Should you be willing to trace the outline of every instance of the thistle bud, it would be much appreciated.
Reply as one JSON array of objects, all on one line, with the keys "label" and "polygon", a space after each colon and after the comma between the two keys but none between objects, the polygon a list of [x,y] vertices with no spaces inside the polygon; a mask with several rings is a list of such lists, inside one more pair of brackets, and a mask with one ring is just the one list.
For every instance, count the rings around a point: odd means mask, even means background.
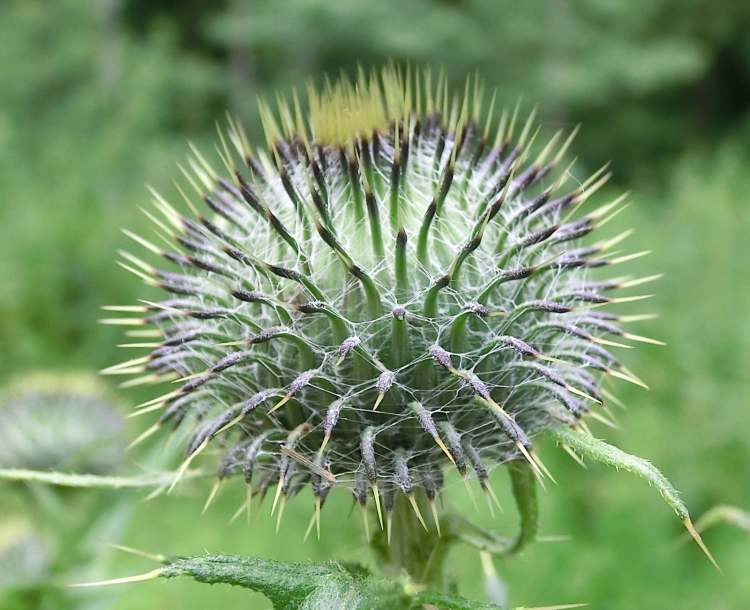
[{"label": "thistle bud", "polygon": [[33,373],[13,380],[0,399],[0,468],[18,468],[48,471],[62,469],[79,473],[103,474],[112,472],[121,460],[125,446],[124,421],[96,378],[83,374]]},{"label": "thistle bud", "polygon": [[[607,258],[606,248],[619,238],[584,248],[577,239],[599,228],[601,215],[615,213],[621,199],[584,215],[578,211],[608,179],[603,170],[566,188],[567,169],[559,165],[572,139],[556,135],[543,150],[530,135],[534,126],[481,111],[480,87],[467,87],[464,102],[450,105],[441,84],[436,90],[428,77],[388,69],[352,84],[345,79],[308,94],[307,104],[280,102],[277,110],[260,109],[268,147],[256,151],[234,120],[221,140],[221,172],[196,151],[183,194],[199,217],[193,220],[159,194],[154,201],[159,229],[173,245],[161,248],[134,236],[169,268],[139,264],[138,274],[169,292],[161,302],[120,309],[143,315],[106,321],[138,328],[130,333],[154,337],[149,353],[106,370],[108,374],[140,374],[145,382],[181,381],[181,385],[141,406],[140,414],[164,409],[155,427],[171,419],[195,427],[186,460],[208,445],[240,449],[220,471],[223,477],[243,474],[249,484],[256,472],[260,492],[276,484],[278,498],[292,496],[302,483],[311,485],[320,505],[329,488],[347,487],[360,505],[389,513],[396,496],[424,490],[431,502],[442,487],[443,469],[479,477],[483,487],[494,466],[525,459],[539,469],[532,446],[537,435],[563,420],[573,426],[598,407],[602,375],[634,379],[609,353],[608,333],[629,338],[598,311],[619,301],[598,295],[597,285],[612,291],[622,286],[590,283],[590,269],[628,260]],[[126,267],[141,260],[126,253]]]}]

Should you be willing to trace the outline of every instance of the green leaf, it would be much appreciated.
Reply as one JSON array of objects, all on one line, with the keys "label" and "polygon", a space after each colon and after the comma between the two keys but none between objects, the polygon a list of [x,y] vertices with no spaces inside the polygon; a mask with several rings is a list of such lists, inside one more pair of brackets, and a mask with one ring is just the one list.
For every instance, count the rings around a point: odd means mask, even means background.
[{"label": "green leaf", "polygon": [[269,560],[232,556],[210,556],[179,558],[172,561],[163,569],[161,576],[168,578],[179,576],[189,576],[200,582],[211,584],[222,583],[249,588],[267,596],[278,610],[373,609],[408,608],[408,598],[400,581],[392,582],[370,576],[366,570],[357,566],[331,562],[321,564],[305,563],[285,563]]},{"label": "green leaf", "polygon": [[559,442],[568,446],[581,455],[615,468],[622,469],[637,475],[645,479],[657,489],[667,504],[681,520],[689,516],[688,509],[679,496],[678,492],[662,473],[652,464],[645,459],[629,454],[614,446],[583,432],[578,432],[566,426],[558,426],[550,429],[549,434]]},{"label": "green leaf", "polygon": [[371,574],[366,568],[353,564],[335,562],[317,563],[290,563],[238,556],[206,555],[198,557],[182,557],[165,559],[163,567],[136,576],[74,586],[99,586],[130,583],[156,579],[187,576],[205,584],[226,584],[247,588],[265,595],[277,610],[422,610],[428,606],[443,610],[481,610],[500,609],[496,605],[468,600],[458,596],[416,589],[409,581],[400,578],[388,580]]},{"label": "green leaf", "polygon": [[424,608],[436,608],[450,610],[499,610],[501,607],[495,604],[470,600],[452,595],[429,591],[425,591],[416,595],[411,608],[421,610]]},{"label": "green leaf", "polygon": [[718,565],[702,540],[691,520],[687,507],[681,499],[678,492],[665,476],[652,464],[644,459],[627,453],[618,448],[592,436],[587,433],[576,431],[566,426],[556,426],[549,429],[548,433],[560,443],[566,445],[583,456],[618,469],[622,469],[637,475],[646,480],[657,489],[668,506],[674,511],[695,541],[714,566],[719,569]]}]

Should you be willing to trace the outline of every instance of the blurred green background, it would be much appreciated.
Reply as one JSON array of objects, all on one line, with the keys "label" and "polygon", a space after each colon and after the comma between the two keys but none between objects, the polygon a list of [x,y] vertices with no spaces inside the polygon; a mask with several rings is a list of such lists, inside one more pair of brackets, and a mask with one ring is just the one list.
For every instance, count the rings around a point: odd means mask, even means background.
[{"label": "blurred green background", "polygon": [[[627,270],[637,273],[665,272],[648,307],[662,316],[637,330],[667,341],[667,348],[646,346],[626,355],[625,362],[653,387],[649,392],[623,386],[620,396],[630,409],[619,414],[621,430],[595,430],[627,450],[654,460],[682,491],[695,516],[720,501],[750,508],[750,421],[748,375],[750,357],[750,4],[745,0],[558,1],[452,0],[223,0],[214,2],[153,0],[4,0],[0,5],[0,337],[3,381],[29,368],[98,369],[123,359],[119,330],[96,325],[100,304],[131,303],[148,293],[114,265],[115,250],[127,243],[119,228],[145,229],[146,183],[168,193],[189,140],[211,151],[216,125],[228,110],[239,116],[258,143],[256,98],[361,65],[376,66],[389,59],[444,67],[456,83],[476,70],[509,106],[521,97],[526,109],[537,103],[546,129],[584,124],[576,143],[576,175],[583,177],[611,158],[616,173],[612,191],[632,190],[634,203],[612,229],[636,228],[630,246],[655,250]],[[542,533],[569,535],[569,541],[538,544],[514,562],[499,566],[515,605],[587,602],[596,609],[742,610],[750,607],[750,539],[722,526],[705,535],[725,573],[719,576],[693,546],[681,543],[681,526],[653,491],[639,480],[592,466],[584,471],[549,445],[542,452],[560,484],[543,494]],[[59,580],[132,574],[150,568],[149,562],[112,551],[106,544],[117,542],[159,553],[233,552],[284,559],[342,558],[369,561],[357,514],[344,521],[350,501],[342,492],[323,515],[324,541],[301,543],[312,505],[305,494],[290,505],[278,536],[265,513],[252,526],[227,520],[240,501],[241,488],[228,489],[205,516],[200,514],[207,488],[187,485],[181,493],[148,502],[134,492],[119,527],[95,533],[87,567],[64,571],[75,553],[58,541]],[[110,608],[117,610],[271,607],[263,598],[239,590],[171,580],[72,595],[53,592],[0,596],[0,609]],[[461,549],[450,560],[466,596],[483,597],[479,558]],[[507,510],[492,523],[483,510],[477,519],[507,534],[516,525],[504,472],[494,478]],[[99,497],[59,496],[62,523],[82,520]],[[18,488],[0,486],[0,515],[25,509]],[[132,473],[147,457],[134,452],[122,469]],[[450,502],[470,511],[470,504],[455,485]],[[143,392],[120,393],[125,404],[136,404]],[[55,538],[50,523],[35,523],[43,535]]]}]

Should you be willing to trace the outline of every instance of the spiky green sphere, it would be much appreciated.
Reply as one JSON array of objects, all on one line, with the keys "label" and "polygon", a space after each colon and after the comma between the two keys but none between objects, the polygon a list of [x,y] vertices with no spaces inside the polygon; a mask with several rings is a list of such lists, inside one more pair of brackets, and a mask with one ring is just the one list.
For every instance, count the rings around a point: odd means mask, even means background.
[{"label": "spiky green sphere", "polygon": [[111,472],[121,461],[125,446],[124,420],[114,407],[96,378],[90,375],[40,372],[28,374],[12,380],[0,399],[0,468],[16,468],[100,474]]},{"label": "spiky green sphere", "polygon": [[489,469],[513,460],[528,462],[540,476],[544,468],[532,448],[533,437],[553,423],[576,425],[606,399],[599,385],[604,374],[638,382],[608,351],[609,337],[639,339],[621,329],[622,319],[602,307],[619,301],[610,293],[638,282],[593,279],[593,271],[631,258],[609,252],[626,235],[608,236],[584,246],[578,241],[621,209],[622,198],[590,209],[582,206],[609,178],[604,168],[580,183],[560,163],[574,134],[556,133],[545,146],[536,145],[533,119],[481,111],[481,86],[469,83],[463,98],[450,98],[444,79],[433,85],[429,74],[405,77],[389,68],[379,75],[309,90],[306,110],[297,100],[261,110],[268,149],[253,152],[242,130],[233,122],[219,152],[226,171],[217,171],[196,151],[185,174],[191,196],[181,191],[190,214],[154,194],[156,239],[129,235],[163,262],[157,265],[123,251],[123,266],[169,294],[161,301],[115,310],[141,312],[143,317],[109,319],[112,323],[134,325],[131,335],[150,338],[150,354],[107,369],[112,374],[140,373],[139,381],[181,380],[175,388],[141,406],[141,413],[157,413],[158,420],[144,435],[184,422],[193,428],[182,469],[207,448],[218,453],[218,478],[241,475],[256,494],[275,486],[275,503],[310,484],[320,504],[333,486],[347,486],[363,506],[370,500],[391,509],[395,494],[423,490],[431,501],[440,490],[446,467],[476,478],[485,489]]}]

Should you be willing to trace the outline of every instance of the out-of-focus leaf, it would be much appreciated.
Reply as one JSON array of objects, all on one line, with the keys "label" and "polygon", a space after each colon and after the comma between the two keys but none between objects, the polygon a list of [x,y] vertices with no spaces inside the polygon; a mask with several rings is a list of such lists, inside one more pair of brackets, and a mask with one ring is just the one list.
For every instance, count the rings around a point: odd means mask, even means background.
[{"label": "out-of-focus leaf", "polygon": [[698,532],[702,532],[709,528],[721,523],[730,524],[750,534],[750,512],[742,510],[736,507],[727,505],[717,505],[710,509],[696,520],[695,528]]}]

